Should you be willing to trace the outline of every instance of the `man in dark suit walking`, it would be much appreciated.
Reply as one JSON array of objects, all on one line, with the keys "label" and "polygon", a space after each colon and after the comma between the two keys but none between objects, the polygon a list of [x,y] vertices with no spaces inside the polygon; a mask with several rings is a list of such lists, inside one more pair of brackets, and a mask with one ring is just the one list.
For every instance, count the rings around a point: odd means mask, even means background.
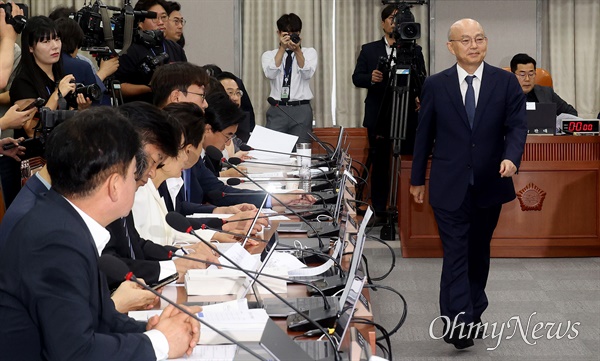
[{"label": "man in dark suit walking", "polygon": [[511,177],[518,169],[526,140],[525,97],[515,76],[503,70],[484,63],[488,40],[481,25],[473,19],[462,19],[453,24],[448,35],[447,47],[456,58],[457,64],[427,79],[423,87],[412,169],[410,192],[416,203],[423,203],[425,194],[425,179],[428,159],[433,150],[429,186],[429,200],[434,212],[444,252],[440,291],[441,314],[445,324],[444,339],[458,349],[473,346],[473,339],[481,335],[480,330],[476,332],[468,325],[481,323],[481,316],[489,303],[485,293],[490,261],[490,242],[500,214],[502,204],[515,199],[515,192]]},{"label": "man in dark suit walking", "polygon": [[[399,51],[395,47],[396,40],[394,35],[396,14],[398,10],[396,5],[388,5],[381,11],[381,24],[384,35],[381,39],[362,46],[352,78],[353,83],[356,87],[369,89],[365,101],[365,109],[363,126],[367,128],[369,140],[369,162],[372,166],[371,175],[371,202],[377,216],[373,218],[375,223],[383,223],[386,212],[388,196],[390,185],[390,168],[391,142],[389,138],[389,126],[391,117],[390,108],[392,101],[392,92],[387,86],[389,79],[387,72],[378,66],[384,59],[388,59],[393,51],[395,57]],[[411,85],[407,118],[407,139],[401,142],[401,154],[411,154],[414,146],[414,134],[416,130],[418,99],[421,83],[426,74],[424,60],[421,47],[415,44],[412,56]],[[406,8],[398,19],[414,22],[414,16]],[[409,47],[407,43],[401,42],[399,45],[401,49]]]}]

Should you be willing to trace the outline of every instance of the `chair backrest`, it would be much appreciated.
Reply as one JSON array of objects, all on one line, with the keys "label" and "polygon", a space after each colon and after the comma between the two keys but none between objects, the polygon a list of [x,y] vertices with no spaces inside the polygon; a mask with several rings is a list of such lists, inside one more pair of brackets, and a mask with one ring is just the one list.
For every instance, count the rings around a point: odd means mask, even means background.
[{"label": "chair backrest", "polygon": [[[546,70],[542,68],[536,68],[536,79],[535,83],[538,85],[544,86],[553,87],[553,83],[552,78],[549,72]],[[510,72],[511,71],[510,67],[504,67],[503,69],[508,71]]]}]

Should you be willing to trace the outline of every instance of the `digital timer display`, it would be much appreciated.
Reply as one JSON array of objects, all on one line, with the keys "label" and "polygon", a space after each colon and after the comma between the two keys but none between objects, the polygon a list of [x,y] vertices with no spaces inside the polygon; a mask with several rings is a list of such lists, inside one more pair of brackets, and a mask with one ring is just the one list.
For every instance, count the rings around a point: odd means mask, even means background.
[{"label": "digital timer display", "polygon": [[600,120],[595,120],[562,120],[562,128],[563,132],[568,134],[579,133],[599,133],[600,129]]}]

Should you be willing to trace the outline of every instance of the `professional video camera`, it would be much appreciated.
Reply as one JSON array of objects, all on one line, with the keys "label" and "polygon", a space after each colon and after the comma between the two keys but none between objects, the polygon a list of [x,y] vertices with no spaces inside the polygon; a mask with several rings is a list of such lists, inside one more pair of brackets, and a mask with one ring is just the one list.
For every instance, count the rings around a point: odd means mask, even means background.
[{"label": "professional video camera", "polygon": [[[104,5],[101,0],[96,0],[93,4],[87,5],[78,11],[74,16],[74,20],[78,22],[84,33],[84,38],[82,46],[82,50],[90,50],[87,48],[102,47],[107,47],[114,52],[114,49],[121,49],[126,50],[133,39],[137,23],[148,18],[157,18],[157,13],[150,11],[134,11],[129,0],[125,0],[123,8]],[[113,11],[112,17],[109,17],[108,10]],[[105,26],[105,24],[110,24],[110,26]]]},{"label": "professional video camera", "polygon": [[37,125],[34,129],[34,133],[33,137],[25,140],[22,144],[26,148],[25,153],[21,158],[24,159],[30,159],[36,157],[44,157],[45,144],[49,134],[54,128],[64,121],[74,116],[78,112],[74,110],[51,110],[47,107],[41,107],[37,113],[39,121]]},{"label": "professional video camera", "polygon": [[21,3],[15,4],[20,7],[23,11],[23,15],[18,15],[14,17],[12,15],[12,3],[7,3],[5,4],[0,4],[0,8],[3,8],[5,12],[5,19],[6,23],[12,25],[16,33],[20,34],[24,28],[26,24],[28,16],[28,5]]}]

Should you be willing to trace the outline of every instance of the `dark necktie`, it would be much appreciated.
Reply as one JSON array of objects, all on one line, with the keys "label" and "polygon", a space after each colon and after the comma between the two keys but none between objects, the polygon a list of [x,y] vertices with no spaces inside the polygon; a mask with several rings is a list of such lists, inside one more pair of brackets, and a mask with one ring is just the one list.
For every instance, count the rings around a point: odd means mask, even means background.
[{"label": "dark necktie", "polygon": [[184,189],[184,196],[185,194],[184,200],[189,202],[190,200],[190,193],[191,169],[184,169],[182,175],[184,183],[183,185]]},{"label": "dark necktie", "polygon": [[127,225],[126,218],[123,218],[123,226],[125,230],[125,234],[127,239],[131,257],[131,259],[135,260],[136,259],[135,255],[131,241],[129,234]]},{"label": "dark necktie", "polygon": [[283,87],[290,87],[291,81],[292,69],[293,55],[292,57],[293,51],[291,50],[286,50],[287,56],[284,67]]},{"label": "dark necktie", "polygon": [[475,94],[474,89],[472,83],[475,76],[469,75],[465,79],[468,85],[465,98],[465,107],[469,123],[471,128],[473,128],[473,125],[475,114],[476,105],[475,100]]}]

